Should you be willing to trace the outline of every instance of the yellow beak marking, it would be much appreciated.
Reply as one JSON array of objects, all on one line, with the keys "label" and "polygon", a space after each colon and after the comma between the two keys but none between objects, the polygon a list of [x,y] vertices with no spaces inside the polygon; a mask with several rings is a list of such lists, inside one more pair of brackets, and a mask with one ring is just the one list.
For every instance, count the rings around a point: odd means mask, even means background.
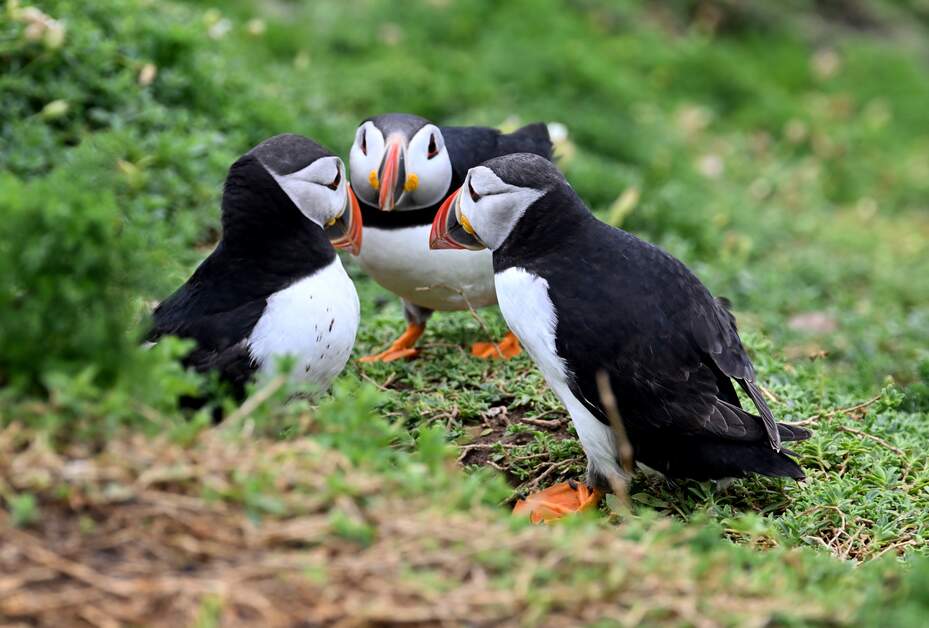
[{"label": "yellow beak marking", "polygon": [[372,169],[369,175],[368,180],[369,178],[369,183],[373,190],[379,190],[379,184],[378,175],[376,170]]},{"label": "yellow beak marking", "polygon": [[336,222],[338,217],[334,217],[325,223],[325,227],[330,227],[334,225]]},{"label": "yellow beak marking", "polygon": [[462,213],[460,216],[460,222],[465,231],[470,235],[475,236],[475,232],[472,226],[465,215]]},{"label": "yellow beak marking", "polygon": [[409,193],[416,190],[418,186],[418,178],[416,174],[408,175],[404,185],[404,191]]}]

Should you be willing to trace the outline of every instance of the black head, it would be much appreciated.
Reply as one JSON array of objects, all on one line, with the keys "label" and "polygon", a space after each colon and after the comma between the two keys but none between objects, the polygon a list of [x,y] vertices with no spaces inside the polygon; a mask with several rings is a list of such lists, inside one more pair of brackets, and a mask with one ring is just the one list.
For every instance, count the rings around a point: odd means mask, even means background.
[{"label": "black head", "polygon": [[223,228],[226,235],[242,233],[247,236],[252,229],[285,231],[302,219],[327,232],[334,245],[356,250],[360,247],[361,219],[349,186],[341,159],[306,137],[292,134],[283,134],[265,140],[240,158],[230,169],[223,196]]},{"label": "black head", "polygon": [[433,224],[430,248],[500,249],[521,223],[552,226],[563,224],[572,217],[589,213],[559,170],[549,161],[541,156],[525,153],[517,153],[495,158],[470,169],[462,187],[451,195],[439,211]]},{"label": "black head", "polygon": [[386,137],[394,133],[400,133],[407,137],[412,137],[425,126],[432,123],[424,118],[413,114],[401,113],[386,113],[370,117],[361,123],[371,122]]},{"label": "black head", "polygon": [[332,153],[311,139],[295,134],[281,134],[267,139],[252,148],[247,154],[256,156],[262,165],[276,176],[285,176],[303,170],[321,158],[328,158],[335,157]]},{"label": "black head", "polygon": [[391,113],[368,118],[358,127],[350,155],[351,177],[353,189],[362,202],[385,211],[417,209],[434,205],[443,199],[449,188],[452,177],[452,166],[440,128],[423,118],[411,114]]}]

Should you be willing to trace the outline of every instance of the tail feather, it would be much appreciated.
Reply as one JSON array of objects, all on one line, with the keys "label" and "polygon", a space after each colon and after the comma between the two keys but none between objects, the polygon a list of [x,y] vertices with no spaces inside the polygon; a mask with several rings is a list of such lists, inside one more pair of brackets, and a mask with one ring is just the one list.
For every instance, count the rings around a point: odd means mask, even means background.
[{"label": "tail feather", "polygon": [[735,442],[731,440],[680,438],[671,440],[659,439],[638,440],[635,444],[636,456],[638,461],[673,478],[685,478],[704,480],[732,477],[745,477],[753,473],[773,477],[788,477],[799,481],[805,479],[805,474],[797,462],[791,457],[793,453],[788,450],[774,451],[767,442]]},{"label": "tail feather", "polygon": [[782,441],[800,441],[809,439],[812,435],[811,431],[805,428],[798,426],[781,423],[777,424],[779,434]]},{"label": "tail feather", "polygon": [[525,152],[539,155],[549,160],[553,159],[553,146],[545,123],[537,122],[525,126],[503,137],[510,152]]},{"label": "tail feather", "polygon": [[800,481],[805,479],[805,475],[802,469],[796,461],[787,454],[787,450],[782,450],[779,452],[770,451],[767,455],[758,455],[746,466],[746,470],[759,474],[772,477],[789,477],[795,480]]},{"label": "tail feather", "polygon": [[779,424],[777,423],[760,390],[753,382],[743,379],[739,379],[738,381],[742,388],[749,396],[759,412],[769,439],[770,445],[776,450],[780,450],[781,441]]}]

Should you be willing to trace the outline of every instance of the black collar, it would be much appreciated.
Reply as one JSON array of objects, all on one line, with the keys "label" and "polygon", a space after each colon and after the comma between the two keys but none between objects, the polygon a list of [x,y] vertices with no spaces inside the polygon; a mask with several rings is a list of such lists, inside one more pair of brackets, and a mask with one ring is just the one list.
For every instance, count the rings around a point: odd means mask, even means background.
[{"label": "black collar", "polygon": [[387,230],[397,229],[427,225],[433,222],[441,203],[420,209],[404,211],[382,211],[359,200],[361,209],[363,226]]}]

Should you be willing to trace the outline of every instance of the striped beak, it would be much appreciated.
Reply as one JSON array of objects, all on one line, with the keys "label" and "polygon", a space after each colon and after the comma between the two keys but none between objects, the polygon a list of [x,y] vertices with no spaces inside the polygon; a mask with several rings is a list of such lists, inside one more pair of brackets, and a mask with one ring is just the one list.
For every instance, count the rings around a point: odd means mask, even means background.
[{"label": "striped beak", "polygon": [[402,137],[396,134],[388,138],[386,149],[378,174],[379,187],[378,204],[381,211],[392,211],[403,193],[406,180],[404,142]]},{"label": "striped beak", "polygon": [[476,237],[473,229],[465,216],[461,214],[460,205],[460,199],[461,187],[448,197],[438,211],[432,225],[429,245],[431,249],[454,249],[481,250],[486,248]]},{"label": "striped beak", "polygon": [[333,223],[324,230],[329,238],[332,245],[338,249],[347,249],[355,256],[359,255],[362,245],[363,225],[359,203],[352,190],[350,185],[346,183],[347,202],[346,207],[338,218],[334,219]]}]

